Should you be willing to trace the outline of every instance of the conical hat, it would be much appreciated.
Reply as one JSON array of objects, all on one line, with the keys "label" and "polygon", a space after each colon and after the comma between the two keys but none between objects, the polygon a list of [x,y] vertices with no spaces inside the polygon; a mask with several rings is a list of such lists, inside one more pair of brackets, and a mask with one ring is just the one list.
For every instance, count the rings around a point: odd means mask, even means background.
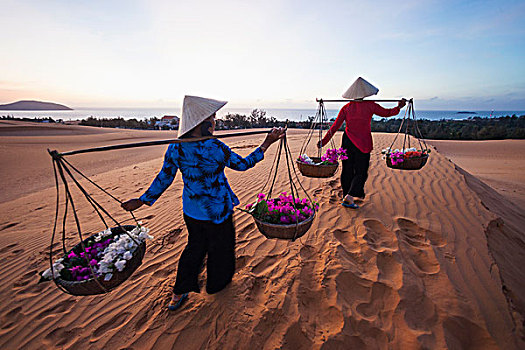
[{"label": "conical hat", "polygon": [[342,96],[343,98],[352,99],[361,99],[378,93],[379,89],[375,87],[364,79],[359,77],[348,89]]},{"label": "conical hat", "polygon": [[178,132],[178,138],[179,138],[194,128],[206,119],[215,113],[227,103],[227,101],[220,101],[201,97],[185,95],[183,105],[182,115]]}]

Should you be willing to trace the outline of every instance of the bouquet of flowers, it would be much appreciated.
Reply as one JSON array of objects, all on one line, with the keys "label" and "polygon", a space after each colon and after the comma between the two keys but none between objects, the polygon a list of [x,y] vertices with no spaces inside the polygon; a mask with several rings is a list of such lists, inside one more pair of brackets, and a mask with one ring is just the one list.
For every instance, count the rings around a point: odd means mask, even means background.
[{"label": "bouquet of flowers", "polygon": [[388,156],[393,166],[401,163],[408,159],[419,158],[428,156],[431,150],[429,149],[418,150],[415,148],[396,149],[392,151],[390,147],[386,147],[388,148],[382,150],[382,153],[385,154],[384,158]]},{"label": "bouquet of flowers", "polygon": [[111,229],[107,229],[88,238],[84,243],[85,251],[79,243],[67,255],[57,260],[53,265],[53,267],[48,269],[41,274],[42,280],[50,280],[53,278],[60,278],[67,281],[79,281],[88,280],[92,278],[104,276],[104,281],[109,281],[113,277],[113,273],[117,271],[121,272],[125,269],[127,262],[131,259],[139,244],[143,243],[147,239],[154,238],[148,234],[149,230],[141,225],[139,221],[139,225],[126,233],[113,233]]},{"label": "bouquet of flowers", "polygon": [[315,165],[332,165],[337,164],[338,160],[345,160],[349,158],[346,155],[346,149],[342,148],[337,149],[327,149],[324,155],[321,156],[321,162],[316,163],[309,157],[305,154],[299,156],[298,161],[306,164]]},{"label": "bouquet of flowers", "polygon": [[268,223],[285,225],[299,223],[306,220],[312,216],[319,206],[316,202],[311,202],[306,198],[301,199],[296,197],[294,201],[293,195],[289,195],[285,192],[282,192],[278,198],[272,199],[265,198],[265,194],[261,193],[257,194],[257,202],[246,205],[246,210],[244,210],[260,220]]}]

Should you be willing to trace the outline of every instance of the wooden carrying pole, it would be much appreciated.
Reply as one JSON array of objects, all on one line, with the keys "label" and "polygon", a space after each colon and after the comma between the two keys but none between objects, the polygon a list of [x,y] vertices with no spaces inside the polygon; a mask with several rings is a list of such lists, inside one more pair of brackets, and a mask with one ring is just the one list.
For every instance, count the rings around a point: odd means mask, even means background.
[{"label": "wooden carrying pole", "polygon": [[[354,99],[334,100],[328,100],[316,98],[316,102],[365,102],[369,101],[374,102],[399,102],[403,100],[401,99],[371,99],[367,100],[361,99]],[[404,99],[407,101],[411,101],[413,99]]]},{"label": "wooden carrying pole", "polygon": [[54,151],[50,152],[50,154],[54,154],[56,156],[65,156],[77,154],[94,152],[111,150],[132,148],[176,143],[194,142],[199,141],[210,139],[214,139],[227,138],[231,137],[252,135],[261,134],[266,134],[272,131],[270,130],[265,130],[263,131],[257,131],[238,133],[225,134],[221,135],[196,138],[182,139],[174,139],[154,141],[140,142],[138,143],[124,144],[85,149],[78,150],[61,153]]}]

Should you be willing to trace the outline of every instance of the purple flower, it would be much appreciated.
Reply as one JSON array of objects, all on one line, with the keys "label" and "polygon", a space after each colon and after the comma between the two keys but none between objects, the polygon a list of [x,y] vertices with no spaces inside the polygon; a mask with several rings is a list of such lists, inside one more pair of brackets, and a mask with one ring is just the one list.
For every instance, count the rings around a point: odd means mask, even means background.
[{"label": "purple flower", "polygon": [[71,258],[79,257],[75,254],[76,253],[72,251],[68,254],[68,258],[72,259]]},{"label": "purple flower", "polygon": [[290,223],[290,218],[287,216],[282,216],[280,219],[281,222],[286,224]]}]

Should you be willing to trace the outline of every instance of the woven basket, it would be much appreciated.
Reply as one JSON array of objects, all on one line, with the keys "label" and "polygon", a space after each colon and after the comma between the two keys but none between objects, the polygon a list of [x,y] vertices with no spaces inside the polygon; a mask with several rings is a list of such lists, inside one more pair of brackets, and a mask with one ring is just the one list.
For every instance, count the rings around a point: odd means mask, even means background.
[{"label": "woven basket", "polygon": [[[296,160],[297,165],[302,175],[307,177],[318,178],[325,178],[332,177],[336,172],[338,167],[338,163],[331,165],[317,165],[307,164]],[[313,162],[317,163],[321,162],[321,158],[317,157],[311,157]]]},{"label": "woven basket", "polygon": [[405,159],[400,163],[395,164],[397,165],[393,165],[391,161],[390,154],[386,154],[386,163],[389,168],[404,170],[418,170],[422,168],[427,162],[428,158],[428,154],[420,157],[416,157]]},{"label": "woven basket", "polygon": [[264,222],[254,217],[254,219],[259,230],[262,234],[268,238],[272,238],[294,240],[301,237],[309,230],[312,225],[315,214],[307,219],[297,224],[286,224],[288,225],[275,224]]},{"label": "woven basket", "polygon": [[[132,274],[141,264],[146,248],[145,242],[142,242],[135,250],[131,259],[127,261],[123,271],[114,271],[112,278],[108,281],[104,281],[104,276],[101,276],[96,279],[92,278],[88,280],[80,281],[70,281],[59,278],[55,279],[56,283],[60,285],[72,295],[93,295],[105,293],[113,289],[121,284],[132,275]],[[111,229],[114,234],[123,233],[119,226]],[[130,225],[123,225],[122,227],[128,231],[132,230],[136,226]],[[79,244],[72,249],[73,250],[81,244]],[[86,243],[89,238],[88,238],[83,242]]]}]

